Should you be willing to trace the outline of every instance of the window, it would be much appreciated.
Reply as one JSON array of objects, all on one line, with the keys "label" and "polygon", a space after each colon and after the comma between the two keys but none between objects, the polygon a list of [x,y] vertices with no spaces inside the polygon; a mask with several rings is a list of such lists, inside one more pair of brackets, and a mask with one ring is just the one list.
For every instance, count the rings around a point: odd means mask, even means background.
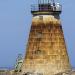
[{"label": "window", "polygon": [[42,32],[39,32],[35,35],[37,35],[37,38],[41,38],[42,36]]},{"label": "window", "polygon": [[39,16],[39,19],[42,20],[43,20],[43,16]]},{"label": "window", "polygon": [[35,54],[41,54],[41,50],[37,50],[36,49]]}]

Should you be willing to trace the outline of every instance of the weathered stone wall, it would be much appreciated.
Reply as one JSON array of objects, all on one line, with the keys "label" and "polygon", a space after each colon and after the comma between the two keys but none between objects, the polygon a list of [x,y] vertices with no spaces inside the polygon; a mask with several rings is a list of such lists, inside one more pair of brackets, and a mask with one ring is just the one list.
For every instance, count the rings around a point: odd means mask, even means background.
[{"label": "weathered stone wall", "polygon": [[71,69],[70,68],[69,60],[66,47],[64,37],[62,28],[61,24],[60,19],[57,18],[51,15],[42,15],[40,16],[34,16],[32,20],[32,24],[29,36],[29,38],[27,46],[25,59],[22,66],[22,73],[19,75],[25,74],[23,73],[28,74],[30,74],[28,73],[35,75],[33,74],[44,75],[53,75],[58,73],[65,72]]}]

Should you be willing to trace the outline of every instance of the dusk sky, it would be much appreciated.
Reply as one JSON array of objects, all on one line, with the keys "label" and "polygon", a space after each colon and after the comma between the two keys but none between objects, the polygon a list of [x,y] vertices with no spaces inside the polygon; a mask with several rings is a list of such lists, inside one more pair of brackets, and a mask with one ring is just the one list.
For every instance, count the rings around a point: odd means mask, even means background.
[{"label": "dusk sky", "polygon": [[[24,56],[26,47],[27,42],[30,29],[32,18],[31,11],[30,13],[31,9],[31,4],[36,3],[36,0],[0,0],[0,67],[12,67],[10,68],[14,67],[15,62],[16,64],[16,59],[18,55],[19,54],[23,54]],[[64,31],[64,35],[67,47],[68,55],[69,53],[70,62],[73,67],[75,67],[75,0],[59,0],[63,7],[61,16],[63,31]]]}]

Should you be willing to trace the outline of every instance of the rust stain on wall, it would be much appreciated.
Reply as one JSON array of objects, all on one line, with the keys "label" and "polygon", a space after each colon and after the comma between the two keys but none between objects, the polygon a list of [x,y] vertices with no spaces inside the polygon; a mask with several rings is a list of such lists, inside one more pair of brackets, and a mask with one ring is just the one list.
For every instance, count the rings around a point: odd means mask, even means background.
[{"label": "rust stain on wall", "polygon": [[43,15],[39,16],[34,16],[32,20],[31,30],[30,31],[29,38],[26,51],[26,55],[22,66],[22,74],[26,73],[30,72],[28,73],[43,75],[53,75],[59,73],[65,72],[69,70],[70,70],[69,58],[68,56],[66,47],[64,37],[62,28],[61,24],[60,19],[58,19],[51,15]]}]

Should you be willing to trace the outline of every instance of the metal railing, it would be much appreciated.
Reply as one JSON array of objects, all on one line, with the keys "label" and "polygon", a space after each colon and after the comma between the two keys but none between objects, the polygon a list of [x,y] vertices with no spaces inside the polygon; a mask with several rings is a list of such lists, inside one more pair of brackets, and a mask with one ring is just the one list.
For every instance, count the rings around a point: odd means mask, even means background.
[{"label": "metal railing", "polygon": [[60,4],[56,3],[55,5],[53,4],[49,4],[47,5],[43,4],[45,5],[38,4],[40,5],[31,5],[31,11],[59,11],[57,12],[62,11],[62,6]]}]

